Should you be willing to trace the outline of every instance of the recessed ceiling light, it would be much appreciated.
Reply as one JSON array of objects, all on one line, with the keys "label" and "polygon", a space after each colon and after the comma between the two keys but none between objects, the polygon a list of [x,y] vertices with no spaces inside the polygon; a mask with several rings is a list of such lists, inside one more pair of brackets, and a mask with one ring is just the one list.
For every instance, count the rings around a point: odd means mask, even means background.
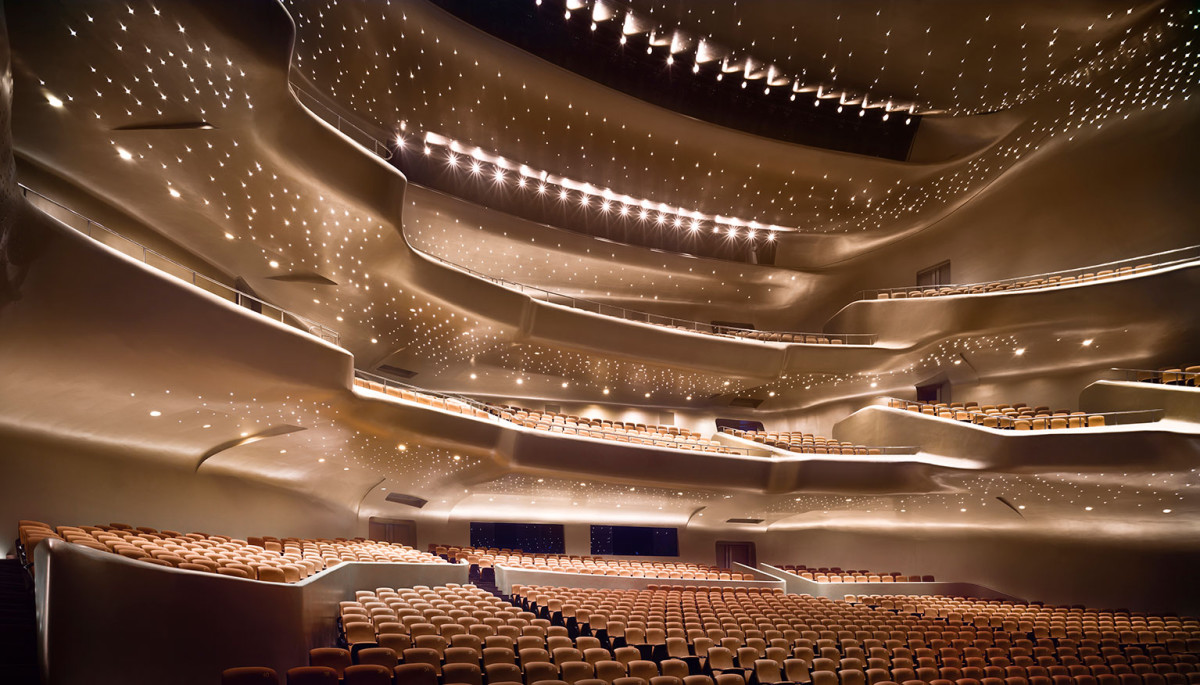
[{"label": "recessed ceiling light", "polygon": [[1025,348],[1021,347],[1023,348],[1016,348],[1013,353],[1017,356],[1022,356],[1025,352]]},{"label": "recessed ceiling light", "polygon": [[271,268],[277,268],[280,266],[279,265],[278,261],[272,260],[268,263]]},{"label": "recessed ceiling light", "polygon": [[61,99],[51,94],[47,93],[46,96],[48,102],[52,107],[59,108],[63,107],[64,103]]},{"label": "recessed ceiling light", "polygon": [[1089,338],[1082,341],[1082,345],[1085,346],[1089,346],[1095,341],[1091,338]]},{"label": "recessed ceiling light", "polygon": [[406,444],[398,444],[398,445],[397,449],[401,451],[405,451],[408,449],[407,448]]},{"label": "recessed ceiling light", "polygon": [[125,149],[118,147],[117,152],[120,158],[124,160],[129,161],[133,159],[133,155]]},{"label": "recessed ceiling light", "polygon": [[150,416],[154,417],[158,417],[161,416],[161,411],[156,410],[152,410],[151,412],[150,410]]}]

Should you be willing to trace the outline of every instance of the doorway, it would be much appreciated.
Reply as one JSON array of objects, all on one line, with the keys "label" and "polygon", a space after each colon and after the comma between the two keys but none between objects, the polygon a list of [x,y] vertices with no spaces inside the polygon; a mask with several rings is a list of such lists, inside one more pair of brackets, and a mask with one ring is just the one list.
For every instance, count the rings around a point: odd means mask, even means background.
[{"label": "doorway", "polygon": [[944,381],[939,383],[933,383],[916,386],[917,402],[937,404],[938,403],[949,403],[950,397],[950,388],[948,382]]},{"label": "doorway", "polygon": [[399,543],[415,548],[417,540],[415,520],[407,519],[395,519],[376,517],[370,517],[368,524],[368,539],[391,543]]},{"label": "doorway", "polygon": [[951,284],[950,261],[948,260],[917,272],[916,279],[918,286],[935,286]]},{"label": "doorway", "polygon": [[750,541],[716,541],[716,563],[719,568],[732,568],[733,563],[740,563],[753,568],[757,566],[755,542]]}]

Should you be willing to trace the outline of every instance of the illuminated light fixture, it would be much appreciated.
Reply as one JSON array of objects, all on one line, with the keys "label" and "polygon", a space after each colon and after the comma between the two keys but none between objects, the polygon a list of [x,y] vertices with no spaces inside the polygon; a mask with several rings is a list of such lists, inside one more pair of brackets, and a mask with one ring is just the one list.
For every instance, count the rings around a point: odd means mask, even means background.
[{"label": "illuminated light fixture", "polygon": [[450,166],[454,167],[458,167],[458,159],[457,155],[452,152],[447,155],[447,162]]},{"label": "illuminated light fixture", "polygon": [[520,188],[525,188],[528,183],[527,179],[523,176],[518,178],[517,185]]},{"label": "illuminated light fixture", "polygon": [[1088,339],[1083,340],[1081,344],[1084,346],[1091,346],[1094,341],[1094,340],[1090,338]]},{"label": "illuminated light fixture", "polygon": [[633,35],[634,34],[647,32],[649,28],[648,24],[635,15],[633,12],[627,12],[623,20],[622,31],[623,36]]},{"label": "illuminated light fixture", "polygon": [[776,237],[774,232],[770,232],[767,237],[768,242],[769,241],[774,241]]},{"label": "illuminated light fixture", "polygon": [[689,231],[696,232],[700,230],[700,224],[696,220],[692,220],[689,225]]},{"label": "illuminated light fixture", "polygon": [[324,458],[319,458],[318,461],[318,463],[323,463],[327,460]]},{"label": "illuminated light fixture", "polygon": [[1016,348],[1014,351],[1014,355],[1018,356],[1022,356],[1025,352],[1025,348],[1021,347],[1023,348]]},{"label": "illuminated light fixture", "polygon": [[611,211],[611,202],[605,199],[601,204],[600,208],[602,212],[607,213]]},{"label": "illuminated light fixture", "polygon": [[672,224],[675,228],[679,228],[682,224],[682,221],[680,217],[677,216],[673,219]]},{"label": "illuminated light fixture", "polygon": [[401,443],[403,444],[398,444],[397,449],[400,451],[404,451],[408,450],[406,444]]},{"label": "illuminated light fixture", "polygon": [[170,195],[175,198],[179,198],[182,196],[181,195],[178,190],[172,187],[169,187],[168,190]]},{"label": "illuminated light fixture", "polygon": [[569,195],[567,190],[564,189],[560,191],[559,195],[559,199],[564,201],[567,200]]},{"label": "illuminated light fixture", "polygon": [[731,237],[736,237],[738,233],[737,232],[737,228],[735,227],[730,227],[728,230],[728,235]]},{"label": "illuminated light fixture", "polygon": [[461,459],[461,455],[456,455],[453,455],[453,460],[456,461],[460,461]]},{"label": "illuminated light fixture", "polygon": [[64,104],[63,100],[49,93],[46,93],[46,98],[48,103],[53,107],[58,108],[62,108]]},{"label": "illuminated light fixture", "polygon": [[619,39],[619,44],[624,45],[625,45],[627,41],[627,37],[625,35],[621,35]]},{"label": "illuminated light fixture", "polygon": [[373,338],[369,339],[372,344],[376,344],[378,343],[378,339],[373,337]]},{"label": "illuminated light fixture", "polygon": [[162,415],[161,411],[155,410],[153,410],[149,412],[149,413],[151,417],[158,417]]},{"label": "illuminated light fixture", "polygon": [[567,388],[569,387],[569,383],[567,382],[563,382],[561,385],[562,388]]},{"label": "illuminated light fixture", "polygon": [[481,171],[482,168],[480,162],[473,160],[470,164],[470,170],[472,174],[478,175]]},{"label": "illuminated light fixture", "polygon": [[129,161],[133,159],[133,155],[125,149],[118,147],[117,152],[120,158],[124,160]]},{"label": "illuminated light fixture", "polygon": [[545,183],[539,183],[537,190],[538,194],[545,194],[547,191],[547,187]]},{"label": "illuminated light fixture", "polygon": [[673,65],[674,61],[674,56],[672,55],[668,55],[666,59],[666,63],[669,65]]},{"label": "illuminated light fixture", "polygon": [[567,0],[566,5],[567,9],[571,11],[581,9],[585,7],[585,0]]},{"label": "illuminated light fixture", "polygon": [[494,173],[494,183],[503,184],[505,180],[505,176],[502,169],[496,169]]},{"label": "illuminated light fixture", "polygon": [[581,194],[579,201],[580,206],[584,207],[589,206],[589,197],[585,194]]},{"label": "illuminated light fixture", "polygon": [[609,387],[608,389],[607,387],[603,389],[602,393],[605,395],[609,395],[610,393]]},{"label": "illuminated light fixture", "polygon": [[871,388],[876,388],[878,385],[878,383],[876,382],[872,382],[870,385]]},{"label": "illuminated light fixture", "polygon": [[277,268],[279,267],[279,263],[275,260],[271,260],[270,262],[269,260],[269,266],[272,268]]},{"label": "illuminated light fixture", "polygon": [[477,374],[473,373],[470,374],[470,379],[473,380],[477,379]]},{"label": "illuminated light fixture", "polygon": [[396,143],[397,147],[403,149],[406,147],[406,143],[405,138],[401,135],[397,135],[396,139]]},{"label": "illuminated light fixture", "polygon": [[593,30],[597,22],[607,21],[615,16],[615,9],[602,0],[597,0],[593,8],[592,14]]},{"label": "illuminated light fixture", "polygon": [[523,380],[522,378],[517,378],[515,382],[516,382],[517,385],[522,385],[524,381]]},{"label": "illuminated light fixture", "polygon": [[423,153],[427,156],[431,154],[432,153],[432,149],[427,145],[423,147]]},{"label": "illuminated light fixture", "polygon": [[883,121],[888,121],[890,114],[886,113],[885,113],[882,118]]},{"label": "illuminated light fixture", "polygon": [[235,238],[236,237],[232,234],[227,232],[224,235],[227,240],[234,240]]},{"label": "illuminated light fixture", "polygon": [[1162,510],[1162,513],[1167,514],[1171,513],[1172,511],[1173,510],[1168,508]]},{"label": "illuminated light fixture", "polygon": [[648,392],[644,394],[645,398],[650,398],[651,394]]},{"label": "illuminated light fixture", "polygon": [[773,391],[769,391],[768,396],[771,397],[775,397],[776,393]]}]

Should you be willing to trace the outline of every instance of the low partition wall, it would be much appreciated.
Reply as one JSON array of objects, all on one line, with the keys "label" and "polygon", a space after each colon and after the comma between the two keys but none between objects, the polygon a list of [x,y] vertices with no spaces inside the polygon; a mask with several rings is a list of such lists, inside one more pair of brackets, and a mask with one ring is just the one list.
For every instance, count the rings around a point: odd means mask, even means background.
[{"label": "low partition wall", "polygon": [[987,587],[970,583],[954,582],[840,583],[823,583],[810,580],[768,564],[760,564],[761,571],[784,582],[786,594],[804,594],[838,600],[844,599],[845,595],[866,595],[883,594],[906,595],[939,595],[969,597],[983,599],[1026,601],[1020,598],[1002,593]]},{"label": "low partition wall", "polygon": [[268,666],[279,672],[306,664],[309,648],[335,645],[338,602],[353,597],[354,590],[468,582],[468,565],[346,562],[294,584],[278,584],[152,565],[57,540],[44,540],[35,550],[38,647],[42,684],[51,685],[79,683],[125,685],[138,684],[210,685],[219,682],[223,669],[241,666]]},{"label": "low partition wall", "polygon": [[499,565],[494,568],[497,588],[506,595],[511,594],[512,585],[528,586],[533,585],[572,588],[646,589],[651,585],[673,585],[715,587],[778,588],[786,591],[786,583],[749,567],[735,569],[743,573],[753,572],[759,578],[755,580],[723,580],[655,578],[595,575],[554,571],[530,570]]}]

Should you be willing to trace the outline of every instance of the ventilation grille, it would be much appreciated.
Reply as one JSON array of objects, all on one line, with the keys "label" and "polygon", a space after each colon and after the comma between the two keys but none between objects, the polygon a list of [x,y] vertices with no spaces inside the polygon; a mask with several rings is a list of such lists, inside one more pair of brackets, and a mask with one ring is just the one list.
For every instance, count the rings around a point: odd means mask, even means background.
[{"label": "ventilation grille", "polygon": [[759,518],[731,518],[727,519],[726,523],[739,524],[758,524],[763,523],[765,519]]},{"label": "ventilation grille", "polygon": [[417,372],[385,364],[377,367],[376,371],[401,379],[410,379],[416,376]]},{"label": "ventilation grille", "polygon": [[748,397],[735,397],[730,402],[730,406],[734,407],[757,408],[764,400]]},{"label": "ventilation grille", "polygon": [[427,500],[414,496],[392,492],[387,495],[385,499],[390,502],[407,505],[417,508],[421,508],[427,504]]}]

